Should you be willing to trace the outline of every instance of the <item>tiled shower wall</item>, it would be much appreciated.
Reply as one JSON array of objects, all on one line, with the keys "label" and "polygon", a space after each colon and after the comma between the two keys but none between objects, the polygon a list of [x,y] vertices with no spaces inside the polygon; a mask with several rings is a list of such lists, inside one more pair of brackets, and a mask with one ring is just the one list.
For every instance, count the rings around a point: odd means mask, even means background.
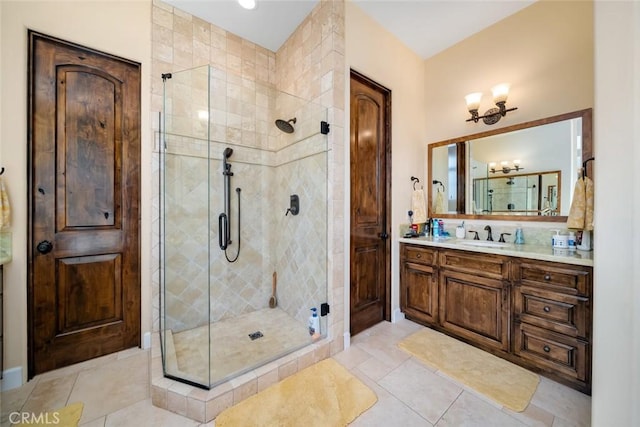
[{"label": "tiled shower wall", "polygon": [[[271,278],[269,266],[275,266],[279,276],[279,302],[298,318],[306,318],[309,303],[316,304],[318,282],[328,274],[329,289],[328,294],[332,309],[329,322],[332,337],[342,337],[343,328],[343,241],[342,232],[344,181],[343,177],[344,5],[342,1],[322,1],[276,54],[160,2],[153,2],[153,83],[152,108],[154,112],[162,111],[162,73],[179,71],[206,64],[212,64],[211,133],[213,139],[254,148],[236,149],[233,159],[235,177],[232,185],[242,187],[243,208],[254,212],[259,221],[243,221],[241,260],[246,264],[241,273],[229,275],[231,287],[211,286],[212,293],[221,292],[220,298],[211,298],[212,305],[221,300],[224,307],[212,307],[224,317],[268,302]],[[327,108],[332,129],[328,137],[328,182],[316,182],[318,174],[308,172],[327,166],[325,155],[311,155],[318,143],[306,141],[287,149],[287,136],[274,130],[272,111],[278,118],[289,119],[289,100],[279,96],[276,89],[288,91],[300,97],[318,102]],[[206,310],[206,296],[186,286],[204,270],[190,264],[203,256],[196,249],[197,238],[175,253],[175,262],[186,269],[177,281],[183,281],[180,293],[184,299],[175,299],[175,312],[194,316],[180,321],[186,326]],[[200,106],[194,102],[181,105],[167,105],[174,113],[172,128],[196,137],[207,132],[190,105]],[[205,158],[168,156],[166,160],[192,174],[182,183],[172,181],[172,185],[181,187],[180,195],[186,197],[185,190],[207,166]],[[289,194],[300,194],[303,212],[309,216],[284,217]],[[325,244],[326,235],[329,252],[326,270],[323,262],[307,265]],[[158,330],[158,271],[154,273],[154,329]],[[175,211],[179,229],[188,222],[184,199]],[[204,145],[196,139],[183,139],[177,143],[202,152]],[[211,265],[213,278],[226,275],[222,270],[228,265]],[[301,115],[295,129],[304,132],[315,120],[306,124]],[[205,189],[197,184],[189,196],[203,203],[198,192]],[[328,203],[329,224],[320,225],[324,207]],[[154,200],[154,233],[157,229],[159,200]],[[154,239],[154,267],[158,265],[158,235]],[[266,206],[283,212],[276,215],[265,215]],[[333,352],[342,349],[342,338],[333,342]],[[212,171],[220,171],[220,160],[211,160]],[[251,200],[260,200],[260,204],[252,207]],[[264,246],[254,247],[255,241],[264,242]],[[275,253],[283,255],[277,259],[269,259]],[[153,167],[158,168],[157,150]],[[311,194],[313,188],[325,191]],[[256,240],[255,235],[271,237]],[[300,271],[306,271],[304,279],[300,277]],[[175,236],[176,243],[185,237]],[[223,151],[224,145],[214,149]],[[287,238],[273,238],[284,234]],[[188,253],[189,261],[182,259]]]}]

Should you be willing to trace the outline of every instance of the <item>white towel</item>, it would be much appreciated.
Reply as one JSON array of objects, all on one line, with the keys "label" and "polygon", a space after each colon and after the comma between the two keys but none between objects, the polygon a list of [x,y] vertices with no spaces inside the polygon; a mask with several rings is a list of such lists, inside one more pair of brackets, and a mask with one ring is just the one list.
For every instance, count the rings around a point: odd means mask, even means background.
[{"label": "white towel", "polygon": [[438,190],[436,194],[436,195],[434,203],[434,213],[438,214],[439,213],[445,213],[445,206],[444,195],[442,191]]},{"label": "white towel", "polygon": [[414,190],[412,194],[412,207],[413,215],[412,219],[414,224],[419,224],[426,223],[427,219],[426,206],[424,191],[421,189],[417,190]]},{"label": "white towel", "polygon": [[0,230],[8,229],[10,225],[11,213],[8,195],[2,178],[0,178]]}]

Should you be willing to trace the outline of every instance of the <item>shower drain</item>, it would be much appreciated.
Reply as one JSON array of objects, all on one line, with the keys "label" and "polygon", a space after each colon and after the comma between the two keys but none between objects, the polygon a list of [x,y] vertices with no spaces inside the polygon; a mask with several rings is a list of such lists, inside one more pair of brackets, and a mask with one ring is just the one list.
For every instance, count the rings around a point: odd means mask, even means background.
[{"label": "shower drain", "polygon": [[263,335],[260,331],[258,331],[248,334],[251,340],[255,340],[260,338],[264,336]]}]

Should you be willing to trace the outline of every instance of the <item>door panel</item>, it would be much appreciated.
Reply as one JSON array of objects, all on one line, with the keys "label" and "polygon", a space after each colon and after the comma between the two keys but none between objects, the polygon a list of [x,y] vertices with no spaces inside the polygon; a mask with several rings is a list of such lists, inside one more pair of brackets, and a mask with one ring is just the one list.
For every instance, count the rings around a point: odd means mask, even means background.
[{"label": "door panel", "polygon": [[451,271],[440,270],[439,314],[441,326],[462,337],[495,349],[507,351],[509,342],[509,320],[508,285],[499,280]]},{"label": "door panel", "polygon": [[388,237],[390,230],[390,185],[388,181],[390,160],[390,91],[352,71],[350,83],[351,89],[350,100],[350,154],[351,226],[350,249],[351,268],[350,273],[350,331],[352,335],[390,318],[390,243]]},{"label": "door panel", "polygon": [[140,259],[139,247],[140,151],[140,68],[138,64],[30,31],[29,103],[30,163],[29,198],[29,376],[139,345],[140,341]]}]

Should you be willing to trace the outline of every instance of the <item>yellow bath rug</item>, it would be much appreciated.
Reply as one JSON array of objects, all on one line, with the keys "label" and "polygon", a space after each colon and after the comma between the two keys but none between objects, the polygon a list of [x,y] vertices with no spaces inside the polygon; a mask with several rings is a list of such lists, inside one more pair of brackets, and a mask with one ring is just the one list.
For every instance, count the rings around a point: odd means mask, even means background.
[{"label": "yellow bath rug", "polygon": [[333,359],[326,359],[295,374],[228,409],[219,414],[215,421],[216,427],[237,426],[303,426],[307,427],[346,426],[359,415],[373,405],[377,400],[375,393]]},{"label": "yellow bath rug", "polygon": [[429,365],[439,370],[448,376],[484,395],[507,408],[517,412],[523,411],[528,405],[536,389],[540,379],[538,375],[507,361],[436,331],[426,328],[411,335],[399,343],[399,347]]},{"label": "yellow bath rug", "polygon": [[67,427],[77,427],[83,412],[83,403],[79,402],[76,402],[57,410],[44,413],[29,413],[21,414],[21,421],[24,420],[24,422],[14,425],[14,427],[54,426]]}]

